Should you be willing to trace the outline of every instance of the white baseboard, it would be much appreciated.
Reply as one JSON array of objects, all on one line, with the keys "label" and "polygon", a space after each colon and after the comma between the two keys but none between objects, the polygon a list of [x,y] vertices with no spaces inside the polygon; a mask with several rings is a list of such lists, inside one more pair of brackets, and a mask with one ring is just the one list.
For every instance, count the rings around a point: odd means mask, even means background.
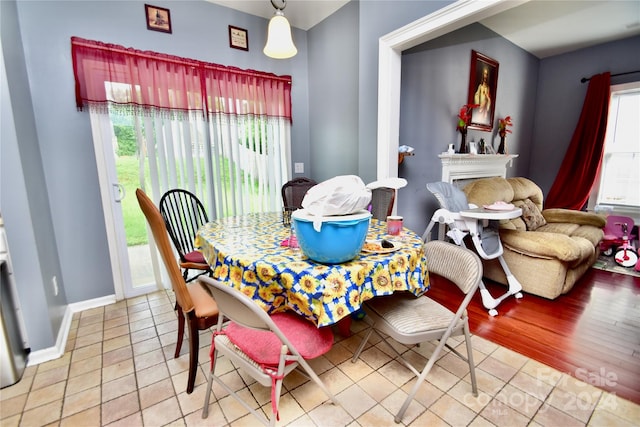
[{"label": "white baseboard", "polygon": [[110,295],[103,297],[69,304],[65,312],[58,334],[55,346],[31,352],[28,357],[27,366],[31,366],[62,357],[64,354],[73,316],[74,313],[98,307],[109,305],[115,303],[116,299],[115,295]]}]

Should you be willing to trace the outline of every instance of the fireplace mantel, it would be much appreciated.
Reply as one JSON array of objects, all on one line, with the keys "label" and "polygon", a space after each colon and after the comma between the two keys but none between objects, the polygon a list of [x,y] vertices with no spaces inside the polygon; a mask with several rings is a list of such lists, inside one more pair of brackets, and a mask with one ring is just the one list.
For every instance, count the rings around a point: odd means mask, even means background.
[{"label": "fireplace mantel", "polygon": [[442,165],[442,174],[441,181],[451,183],[459,187],[463,186],[470,180],[489,177],[506,177],[506,173],[507,167],[512,167],[513,159],[519,156],[515,154],[506,155],[502,154],[453,154],[443,153],[439,155]]}]

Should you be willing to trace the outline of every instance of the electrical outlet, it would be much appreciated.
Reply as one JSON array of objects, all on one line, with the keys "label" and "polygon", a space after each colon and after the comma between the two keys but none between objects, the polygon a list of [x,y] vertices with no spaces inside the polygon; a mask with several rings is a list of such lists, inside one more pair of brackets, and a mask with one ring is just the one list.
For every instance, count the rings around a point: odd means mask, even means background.
[{"label": "electrical outlet", "polygon": [[54,296],[58,296],[59,290],[57,281],[57,277],[55,276],[53,276],[52,279],[52,283],[54,294]]},{"label": "electrical outlet", "polygon": [[295,173],[304,173],[304,163],[294,163],[294,169]]}]

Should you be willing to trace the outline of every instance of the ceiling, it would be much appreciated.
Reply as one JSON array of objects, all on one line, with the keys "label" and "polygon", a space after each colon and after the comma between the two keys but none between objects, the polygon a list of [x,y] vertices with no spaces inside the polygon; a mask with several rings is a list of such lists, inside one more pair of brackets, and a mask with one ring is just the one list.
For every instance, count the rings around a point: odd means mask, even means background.
[{"label": "ceiling", "polygon": [[[481,23],[511,42],[539,58],[543,58],[564,53],[602,43],[640,34],[640,0],[533,0],[481,21]],[[284,12],[293,27],[308,30],[345,5],[350,0],[287,0]],[[214,3],[268,19],[274,14],[274,9],[269,0],[206,0]],[[279,6],[283,0],[274,0]]]},{"label": "ceiling", "polygon": [[[292,26],[305,30],[308,30],[317,24],[349,2],[349,0],[288,0],[285,4],[284,13]],[[269,19],[274,15],[275,10],[269,0],[207,0],[207,1],[234,9],[253,15]],[[283,0],[274,0],[275,4],[279,6],[283,4]]]},{"label": "ceiling", "polygon": [[540,58],[556,55],[591,46],[640,34],[640,0],[591,1],[560,1],[534,0],[481,21],[482,24],[518,46]]}]

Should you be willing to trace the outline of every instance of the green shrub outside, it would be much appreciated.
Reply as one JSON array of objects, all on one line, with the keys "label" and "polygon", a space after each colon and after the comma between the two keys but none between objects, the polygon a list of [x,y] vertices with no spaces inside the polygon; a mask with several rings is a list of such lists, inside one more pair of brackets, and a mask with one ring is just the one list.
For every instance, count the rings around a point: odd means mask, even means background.
[{"label": "green shrub outside", "polygon": [[127,246],[132,246],[146,244],[148,243],[145,218],[141,211],[135,196],[135,191],[139,187],[138,170],[139,170],[137,157],[135,156],[119,156],[116,161],[117,174],[119,182],[124,188],[125,192],[125,196],[121,203],[127,240]]},{"label": "green shrub outside", "polygon": [[117,156],[135,156],[137,149],[137,144],[135,132],[133,126],[121,125],[113,125],[115,135],[118,142]]},{"label": "green shrub outside", "polygon": [[[135,194],[136,189],[140,187],[139,180],[139,160],[137,156],[137,145],[134,127],[123,118],[118,117],[123,124],[117,124],[114,119],[114,132],[118,143],[116,161],[116,169],[119,184],[124,188],[125,196],[121,202],[125,230],[127,242],[127,246],[143,245],[148,243],[146,219],[140,210]],[[227,159],[221,162],[224,187],[230,188],[229,176],[234,172]],[[145,182],[150,182],[148,167],[148,161],[145,160]],[[253,182],[252,187],[257,190],[258,182]],[[200,167],[204,168],[204,160]],[[247,179],[243,175],[242,180]]]}]

